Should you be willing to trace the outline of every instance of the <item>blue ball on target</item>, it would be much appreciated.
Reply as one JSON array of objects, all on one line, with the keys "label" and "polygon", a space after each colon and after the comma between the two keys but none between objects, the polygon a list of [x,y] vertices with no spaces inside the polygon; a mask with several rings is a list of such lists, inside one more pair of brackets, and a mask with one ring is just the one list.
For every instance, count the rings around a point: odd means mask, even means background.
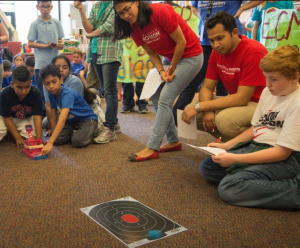
[{"label": "blue ball on target", "polygon": [[163,235],[161,231],[159,230],[150,230],[152,231],[148,231],[147,236],[148,239],[151,240],[158,239],[162,237]]}]

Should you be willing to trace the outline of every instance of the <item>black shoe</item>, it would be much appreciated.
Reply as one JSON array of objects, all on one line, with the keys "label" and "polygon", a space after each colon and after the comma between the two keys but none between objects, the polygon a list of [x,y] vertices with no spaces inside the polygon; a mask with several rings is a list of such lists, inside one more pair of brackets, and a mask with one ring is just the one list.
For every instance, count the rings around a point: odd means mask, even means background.
[{"label": "black shoe", "polygon": [[139,114],[145,114],[149,111],[148,110],[146,106],[140,106],[138,107],[139,111]]},{"label": "black shoe", "polygon": [[134,107],[127,107],[123,106],[125,107],[121,108],[120,113],[131,113],[129,112],[133,111]]}]

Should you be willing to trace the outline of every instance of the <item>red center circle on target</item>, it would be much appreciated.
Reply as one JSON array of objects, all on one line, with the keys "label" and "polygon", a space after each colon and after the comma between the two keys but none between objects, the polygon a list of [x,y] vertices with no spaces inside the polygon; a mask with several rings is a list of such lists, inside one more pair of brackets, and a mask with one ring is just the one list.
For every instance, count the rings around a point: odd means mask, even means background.
[{"label": "red center circle on target", "polygon": [[129,223],[135,223],[139,221],[139,219],[133,215],[129,214],[125,214],[127,215],[123,215],[121,218],[125,221]]}]

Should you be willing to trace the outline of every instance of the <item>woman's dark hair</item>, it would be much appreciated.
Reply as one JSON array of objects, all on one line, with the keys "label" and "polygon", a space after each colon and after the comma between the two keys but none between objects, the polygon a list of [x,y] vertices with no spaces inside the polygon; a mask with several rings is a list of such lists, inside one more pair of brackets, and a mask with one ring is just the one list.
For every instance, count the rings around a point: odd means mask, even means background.
[{"label": "woman's dark hair", "polygon": [[66,62],[68,66],[70,71],[71,71],[71,66],[69,58],[64,55],[60,55],[56,56],[56,57],[52,59],[51,63],[55,64],[58,59],[62,59],[66,61],[64,62]]},{"label": "woman's dark hair", "polygon": [[50,75],[55,77],[56,75],[59,78],[61,78],[60,69],[56,66],[54,66],[56,65],[52,63],[50,64],[49,64],[44,67],[40,70],[40,76],[42,79],[42,81],[48,76]]},{"label": "woman's dark hair", "polygon": [[214,28],[217,24],[221,24],[224,26],[224,30],[230,33],[231,36],[233,30],[237,27],[235,19],[232,15],[227,12],[223,11],[216,13],[206,21],[205,28],[210,29]]},{"label": "woman's dark hair", "polygon": [[16,83],[16,81],[21,82],[26,82],[31,81],[31,76],[30,71],[26,68],[28,67],[21,65],[23,66],[18,66],[13,70],[12,75],[12,79],[13,83]]},{"label": "woman's dark hair", "polygon": [[[114,28],[113,42],[130,37],[132,31],[131,28],[130,23],[124,20],[119,17],[117,17],[117,13],[115,11]],[[151,16],[153,12],[151,7],[149,3],[144,1],[137,1],[139,2],[138,11],[137,23],[138,27],[142,29],[146,25],[150,22],[150,16]],[[119,4],[125,2],[134,2],[132,1],[113,1],[113,3],[114,9],[117,4]]]},{"label": "woman's dark hair", "polygon": [[93,104],[93,100],[96,99],[97,96],[96,95],[92,89],[93,88],[88,88],[84,87],[84,98],[85,100],[88,104],[89,105]]}]

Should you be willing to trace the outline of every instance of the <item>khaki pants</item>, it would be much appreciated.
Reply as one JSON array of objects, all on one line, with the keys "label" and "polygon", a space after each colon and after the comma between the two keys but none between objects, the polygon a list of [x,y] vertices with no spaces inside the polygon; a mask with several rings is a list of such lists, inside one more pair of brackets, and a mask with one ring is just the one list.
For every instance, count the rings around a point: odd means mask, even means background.
[{"label": "khaki pants", "polygon": [[[33,120],[33,117],[28,117],[30,118],[22,119],[12,118],[13,121],[18,131],[23,138],[29,139],[29,137],[28,133],[25,128],[26,125],[31,125],[33,129],[33,131],[31,132],[34,137],[35,135],[35,128]],[[1,115],[0,118],[0,140],[4,139],[3,138],[7,133],[7,129],[4,123],[4,119]]]},{"label": "khaki pants", "polygon": [[[251,126],[251,121],[255,111],[257,103],[253,102],[249,102],[247,106],[238,107],[234,107],[216,111],[216,115],[215,122],[217,130],[213,133],[209,131],[213,136],[222,136],[222,141],[230,139],[235,137],[247,129]],[[202,121],[202,117],[201,113],[197,115],[197,129],[204,131]]]},{"label": "khaki pants", "polygon": [[99,80],[97,76],[93,65],[91,61],[89,64],[88,74],[87,75],[87,79],[86,77],[87,84],[86,88],[97,88],[97,89],[101,87]]}]

